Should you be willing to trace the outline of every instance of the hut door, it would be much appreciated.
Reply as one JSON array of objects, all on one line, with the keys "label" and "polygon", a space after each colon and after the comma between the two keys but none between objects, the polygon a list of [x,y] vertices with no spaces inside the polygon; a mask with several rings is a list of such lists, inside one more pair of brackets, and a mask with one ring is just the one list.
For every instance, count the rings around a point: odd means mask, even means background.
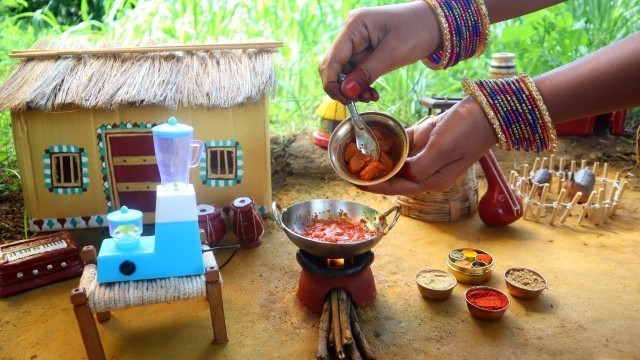
[{"label": "hut door", "polygon": [[109,173],[108,180],[111,191],[112,211],[119,209],[122,205],[148,213],[155,213],[156,193],[156,186],[160,184],[160,177],[156,162],[153,140],[151,131],[145,129],[138,130],[113,128],[104,131],[106,164]]}]

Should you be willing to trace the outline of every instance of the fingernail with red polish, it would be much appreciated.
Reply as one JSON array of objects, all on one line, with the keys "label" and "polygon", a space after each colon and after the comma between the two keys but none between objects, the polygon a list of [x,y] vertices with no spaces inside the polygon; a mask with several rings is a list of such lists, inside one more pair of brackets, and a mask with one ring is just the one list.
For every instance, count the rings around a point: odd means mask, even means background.
[{"label": "fingernail with red polish", "polygon": [[353,81],[348,81],[343,84],[343,89],[346,96],[352,99],[356,98],[360,93],[362,90],[360,86],[357,82]]}]

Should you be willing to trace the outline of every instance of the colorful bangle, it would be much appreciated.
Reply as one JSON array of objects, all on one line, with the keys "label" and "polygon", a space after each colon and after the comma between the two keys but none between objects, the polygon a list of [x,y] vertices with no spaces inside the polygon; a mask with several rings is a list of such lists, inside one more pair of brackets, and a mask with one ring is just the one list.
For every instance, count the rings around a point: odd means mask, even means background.
[{"label": "colorful bangle", "polygon": [[547,109],[539,92],[538,91],[536,86],[532,79],[525,73],[520,73],[519,78],[523,80],[527,88],[532,94],[537,106],[538,113],[542,118],[546,127],[549,138],[548,149],[551,153],[556,153],[558,146],[558,141],[556,132],[555,127]]},{"label": "colorful bangle", "polygon": [[518,150],[538,152],[545,151],[557,152],[557,135],[547,109],[532,79],[526,73],[522,73],[517,77],[503,79],[483,80],[473,81],[465,77],[462,83],[463,90],[466,95],[473,95],[481,106],[498,139],[500,147],[505,150]]},{"label": "colorful bangle", "polygon": [[490,35],[489,30],[490,24],[488,14],[483,0],[423,0],[434,10],[442,33],[442,49],[422,59],[423,64],[434,70],[449,68],[469,58],[480,56],[487,48]]},{"label": "colorful bangle", "polygon": [[484,112],[498,139],[498,143],[500,148],[506,151],[508,148],[505,135],[502,131],[500,122],[491,108],[487,100],[483,95],[477,86],[472,80],[468,78],[464,78],[462,82],[463,91],[467,95],[473,96],[480,105]]},{"label": "colorful bangle", "polygon": [[434,70],[443,69],[448,62],[451,55],[451,36],[449,30],[449,26],[447,22],[443,11],[439,5],[433,0],[424,0],[434,11],[438,20],[442,34],[442,40],[443,48],[435,53],[426,58],[422,59],[424,65]]}]

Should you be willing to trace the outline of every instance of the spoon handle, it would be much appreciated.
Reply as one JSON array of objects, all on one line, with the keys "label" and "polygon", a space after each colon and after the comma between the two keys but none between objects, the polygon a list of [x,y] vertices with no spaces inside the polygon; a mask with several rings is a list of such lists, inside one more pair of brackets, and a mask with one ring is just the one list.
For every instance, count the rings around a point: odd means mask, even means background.
[{"label": "spoon handle", "polygon": [[[372,132],[358,112],[354,101],[352,99],[347,105],[353,125],[355,135],[356,145],[362,152],[371,156],[376,160],[378,160],[380,155],[380,151],[378,142]],[[339,74],[339,84],[345,79],[345,74]]]}]

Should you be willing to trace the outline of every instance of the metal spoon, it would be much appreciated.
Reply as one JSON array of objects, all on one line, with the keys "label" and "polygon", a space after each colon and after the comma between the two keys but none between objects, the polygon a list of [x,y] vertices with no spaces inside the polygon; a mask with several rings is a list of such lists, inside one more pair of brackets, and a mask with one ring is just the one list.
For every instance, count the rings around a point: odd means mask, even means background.
[{"label": "metal spoon", "polygon": [[[356,145],[364,154],[372,156],[376,160],[378,160],[380,155],[380,150],[378,142],[370,128],[366,124],[356,109],[355,102],[352,100],[346,105],[350,113],[350,118],[352,121],[355,134]],[[345,76],[344,74],[339,74],[339,84],[344,80]]]}]

